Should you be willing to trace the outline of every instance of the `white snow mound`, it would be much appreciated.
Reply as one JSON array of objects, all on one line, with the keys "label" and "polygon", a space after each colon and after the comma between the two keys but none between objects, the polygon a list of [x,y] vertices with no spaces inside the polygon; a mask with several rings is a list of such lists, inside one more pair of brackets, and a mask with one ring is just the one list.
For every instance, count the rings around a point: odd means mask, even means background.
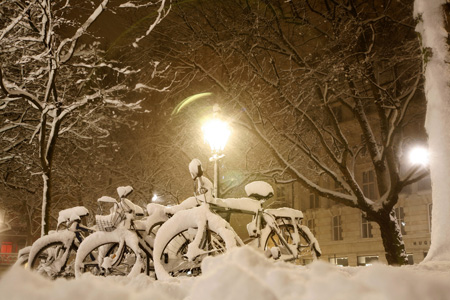
[{"label": "white snow mound", "polygon": [[223,255],[205,259],[203,263],[204,274],[195,278],[180,278],[157,281],[142,274],[134,278],[106,277],[99,278],[88,275],[74,280],[59,279],[55,281],[45,280],[38,275],[19,267],[14,267],[2,276],[0,283],[0,295],[8,295],[8,300],[21,299],[37,299],[94,300],[103,299],[114,300],[119,299],[200,300],[249,299],[270,300],[274,299],[285,300],[319,299],[372,300],[403,300],[448,299],[450,294],[450,264],[424,264],[416,266],[392,267],[378,264],[368,267],[350,267],[340,268],[322,261],[315,262],[305,267],[281,262],[272,262],[251,247],[247,246],[233,249]]}]

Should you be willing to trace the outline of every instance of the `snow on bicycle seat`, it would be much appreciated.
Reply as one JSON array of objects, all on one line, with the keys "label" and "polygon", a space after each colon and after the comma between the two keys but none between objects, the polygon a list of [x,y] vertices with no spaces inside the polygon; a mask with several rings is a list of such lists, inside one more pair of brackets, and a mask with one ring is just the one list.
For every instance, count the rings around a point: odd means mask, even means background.
[{"label": "snow on bicycle seat", "polygon": [[303,219],[303,215],[302,211],[287,207],[280,207],[282,208],[272,209],[265,209],[265,212],[269,213],[275,216],[276,217],[286,218],[297,219]]},{"label": "snow on bicycle seat", "polygon": [[139,216],[144,216],[145,214],[143,208],[135,204],[131,201],[129,199],[123,198],[122,200],[128,207],[133,213],[134,215]]},{"label": "snow on bicycle seat", "polygon": [[78,207],[74,207],[67,209],[62,210],[59,212],[58,221],[58,226],[62,223],[69,221],[70,222],[82,219],[80,218],[86,216],[90,213],[89,212],[85,207],[81,206],[76,206]]},{"label": "snow on bicycle seat", "polygon": [[163,209],[164,213],[167,214],[173,215],[178,212],[184,210],[189,209],[195,207],[199,205],[199,200],[195,197],[190,197],[188,198],[179,204],[171,206],[165,206]]},{"label": "snow on bicycle seat", "polygon": [[256,212],[262,207],[260,201],[248,198],[216,198],[211,201],[211,203],[224,208],[247,211]]},{"label": "snow on bicycle seat", "polygon": [[268,199],[274,195],[274,191],[272,187],[269,183],[262,181],[255,181],[250,183],[245,186],[245,190],[248,197],[253,197],[258,200],[264,200]]}]

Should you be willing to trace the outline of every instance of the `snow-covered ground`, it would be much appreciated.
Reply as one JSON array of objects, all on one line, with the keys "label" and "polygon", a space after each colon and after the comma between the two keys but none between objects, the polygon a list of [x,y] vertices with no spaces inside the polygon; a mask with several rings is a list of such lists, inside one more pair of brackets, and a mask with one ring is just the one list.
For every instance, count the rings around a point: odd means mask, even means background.
[{"label": "snow-covered ground", "polygon": [[142,274],[133,279],[115,277],[99,278],[87,275],[75,280],[60,279],[51,281],[21,268],[12,268],[0,278],[0,298],[9,300],[18,299],[32,299],[97,300],[106,299],[110,300],[135,299],[175,300],[179,299],[192,300],[250,299],[267,300],[336,299],[355,300],[368,299],[373,300],[388,299],[427,300],[450,299],[450,263],[428,263],[424,265],[399,267],[391,267],[379,264],[368,267],[338,267],[319,261],[305,267],[279,262],[273,263],[250,247],[236,248],[221,256],[207,259],[203,262],[204,274],[196,278],[179,278],[166,281],[157,281]]}]

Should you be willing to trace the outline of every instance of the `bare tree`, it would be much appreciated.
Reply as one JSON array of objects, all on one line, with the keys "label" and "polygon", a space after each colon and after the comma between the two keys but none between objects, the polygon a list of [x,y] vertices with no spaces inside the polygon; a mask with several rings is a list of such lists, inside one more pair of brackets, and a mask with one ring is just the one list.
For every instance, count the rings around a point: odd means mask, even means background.
[{"label": "bare tree", "polygon": [[[426,171],[402,165],[403,152],[406,148],[405,137],[423,131],[422,69],[419,45],[414,32],[414,21],[412,17],[412,1],[335,1],[331,0],[303,1],[247,1],[231,0],[220,4],[201,1],[194,3],[178,3],[173,10],[170,21],[178,27],[163,26],[157,31],[162,42],[148,51],[172,62],[172,69],[183,82],[171,91],[170,96],[207,91],[213,92],[221,101],[222,108],[233,115],[235,123],[253,133],[272,155],[258,156],[253,159],[258,171],[273,175],[283,182],[295,180],[320,195],[347,206],[360,209],[368,220],[376,222],[380,227],[388,264],[405,264],[407,260],[401,233],[394,211],[401,190],[406,186],[426,176]],[[362,164],[370,165],[376,179],[375,193],[366,190],[356,167]],[[263,162],[273,170],[263,169],[259,163]],[[249,140],[242,138],[241,144]]]},{"label": "bare tree", "polygon": [[[39,159],[39,170],[43,184],[41,234],[47,233],[52,202],[53,165],[57,142],[62,138],[73,139],[90,139],[94,136],[103,137],[110,135],[108,128],[115,117],[110,114],[123,110],[140,109],[139,101],[132,103],[123,101],[123,95],[129,87],[128,76],[138,71],[116,61],[108,61],[92,30],[94,24],[107,9],[109,1],[71,1],[36,0],[38,1],[2,1],[1,10],[6,17],[1,20],[0,39],[1,59],[0,74],[1,106],[3,119],[0,131],[2,135],[2,161],[23,159],[23,153],[35,153]],[[149,34],[153,29],[167,14],[168,4],[166,0],[128,2],[124,5],[117,4],[116,9],[133,9],[142,8],[154,11],[153,18],[147,18],[147,30],[133,41],[133,46],[137,47],[141,39]],[[28,143],[29,150],[20,149],[24,143]]]}]

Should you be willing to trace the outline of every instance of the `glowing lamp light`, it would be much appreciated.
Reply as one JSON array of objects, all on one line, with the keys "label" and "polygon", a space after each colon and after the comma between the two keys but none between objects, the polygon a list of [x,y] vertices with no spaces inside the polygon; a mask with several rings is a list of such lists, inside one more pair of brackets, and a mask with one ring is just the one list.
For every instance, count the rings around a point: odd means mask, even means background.
[{"label": "glowing lamp light", "polygon": [[412,164],[418,165],[422,165],[424,166],[428,165],[429,161],[429,153],[427,149],[423,147],[416,147],[412,149],[409,154],[409,158]]},{"label": "glowing lamp light", "polygon": [[158,197],[155,193],[152,198],[152,201],[156,201],[158,198]]},{"label": "glowing lamp light", "polygon": [[219,153],[224,150],[226,144],[231,133],[227,123],[219,119],[215,118],[210,120],[203,125],[202,130],[204,134],[204,139],[209,145],[213,153]]}]

